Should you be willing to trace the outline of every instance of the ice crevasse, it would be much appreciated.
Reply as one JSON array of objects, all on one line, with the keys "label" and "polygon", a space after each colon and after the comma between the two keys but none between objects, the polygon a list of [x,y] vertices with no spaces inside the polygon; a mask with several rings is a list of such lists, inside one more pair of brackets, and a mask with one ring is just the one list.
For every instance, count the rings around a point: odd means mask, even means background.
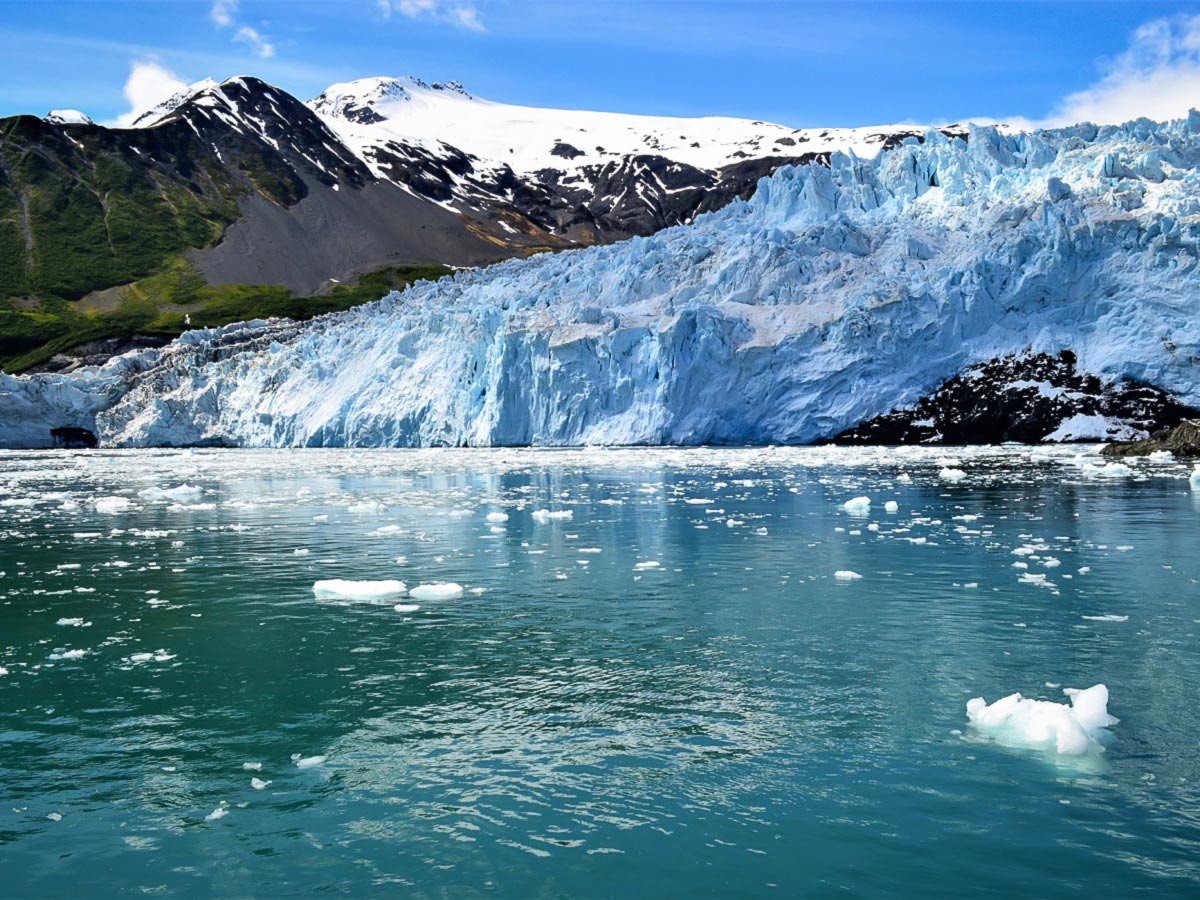
[{"label": "ice crevasse", "polygon": [[141,351],[74,375],[0,376],[0,442],[44,443],[48,427],[69,424],[93,429],[106,445],[366,446],[801,443],[819,440],[916,399],[971,365],[1010,353],[1074,351],[1081,371],[1154,384],[1193,406],[1200,404],[1200,113],[1182,120],[1016,133],[974,126],[965,140],[932,131],[867,160],[837,153],[824,165],[786,168],[761,181],[753,197],[649,238],[509,262],[418,285],[369,305],[305,323],[259,321],[188,333],[166,348]]}]

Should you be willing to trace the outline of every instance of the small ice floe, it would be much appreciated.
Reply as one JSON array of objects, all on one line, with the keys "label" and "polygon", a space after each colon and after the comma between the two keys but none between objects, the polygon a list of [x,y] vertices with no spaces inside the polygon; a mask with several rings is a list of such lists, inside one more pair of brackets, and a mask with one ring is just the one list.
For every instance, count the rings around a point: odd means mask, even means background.
[{"label": "small ice floe", "polygon": [[1190,486],[1193,490],[1200,491],[1200,464],[1196,464],[1194,469],[1189,478],[1189,482]]},{"label": "small ice floe", "polygon": [[253,789],[257,791],[261,791],[273,783],[271,780],[263,780],[256,777],[252,777],[250,783]]},{"label": "small ice floe", "polygon": [[899,512],[899,506],[898,501],[890,500],[885,502],[884,506],[885,512],[893,514]]},{"label": "small ice floe", "polygon": [[241,765],[244,771],[262,771],[262,762],[245,762]]},{"label": "small ice floe", "polygon": [[140,496],[152,500],[170,500],[178,502],[197,499],[202,495],[203,491],[201,487],[189,485],[185,483],[173,488],[166,488],[152,487],[138,492]]},{"label": "small ice floe", "polygon": [[966,472],[962,469],[951,467],[944,467],[939,472],[939,478],[944,481],[955,483],[959,482],[966,478]]},{"label": "small ice floe", "polygon": [[325,755],[317,755],[305,757],[300,754],[292,754],[291,759],[297,768],[309,768],[321,765],[329,758]]},{"label": "small ice floe", "polygon": [[174,659],[177,655],[168,653],[165,649],[161,649],[151,652],[137,652],[126,658],[128,662],[134,664],[141,664],[152,661],[161,662],[165,662]]},{"label": "small ice floe", "polygon": [[405,529],[398,525],[393,524],[379,527],[368,533],[368,537],[382,537],[398,535],[404,533]]},{"label": "small ice floe", "polygon": [[420,606],[416,604],[409,604],[401,603],[395,605],[393,608],[395,612],[402,613],[411,613],[419,611]]},{"label": "small ice floe", "polygon": [[1084,615],[1080,617],[1084,620],[1099,622],[1125,622],[1129,620],[1129,615],[1109,614],[1101,615]]},{"label": "small ice floe", "polygon": [[641,571],[652,570],[661,568],[661,563],[656,560],[647,560],[636,563],[633,568],[634,571]]},{"label": "small ice floe", "polygon": [[863,577],[860,574],[851,570],[839,570],[834,573],[834,578],[839,581],[847,582],[861,579]]},{"label": "small ice floe", "polygon": [[0,665],[0,677],[9,675],[10,673],[8,669]]},{"label": "small ice floe", "polygon": [[347,506],[347,511],[353,514],[368,514],[377,513],[385,511],[387,507],[381,502],[373,500],[367,500],[356,503]]},{"label": "small ice floe", "polygon": [[546,524],[553,520],[573,520],[574,510],[556,510],[552,511],[545,509],[538,509],[531,514],[534,521],[539,524]]},{"label": "small ice floe", "polygon": [[308,556],[310,551],[306,548],[297,548],[293,550],[293,555],[297,557],[303,557]]},{"label": "small ice floe", "polygon": [[1016,692],[989,705],[983,697],[972,698],[967,704],[967,714],[970,725],[979,733],[1008,746],[1053,750],[1061,756],[1092,756],[1104,753],[1104,744],[1112,737],[1107,728],[1120,721],[1107,712],[1109,692],[1103,683],[1084,690],[1063,689],[1070,699],[1070,704],[1028,699]]},{"label": "small ice floe", "polygon": [[1175,458],[1173,452],[1166,450],[1156,451],[1149,454],[1147,459],[1152,462],[1157,462],[1166,463],[1173,462]]},{"label": "small ice floe", "polygon": [[129,510],[132,505],[131,501],[127,497],[113,496],[100,498],[94,501],[94,507],[96,512],[104,514],[117,514]]},{"label": "small ice floe", "polygon": [[419,585],[410,591],[409,595],[412,599],[420,601],[433,601],[453,599],[460,597],[464,592],[463,587],[456,583],[429,583]]},{"label": "small ice floe", "polygon": [[89,621],[87,624],[83,618],[64,618],[57,619],[56,624],[57,626],[81,627],[92,624]]},{"label": "small ice floe", "polygon": [[83,649],[70,649],[52,653],[47,657],[51,660],[74,660],[83,658],[86,655],[87,651]]},{"label": "small ice floe", "polygon": [[369,603],[392,599],[403,595],[407,589],[405,583],[397,580],[354,580],[332,579],[313,582],[312,590],[317,599],[356,601]]},{"label": "small ice floe", "polygon": [[871,505],[871,501],[869,497],[863,496],[859,496],[845,502],[842,505],[843,510],[852,515],[857,515],[864,516],[869,514]]},{"label": "small ice floe", "polygon": [[222,801],[220,806],[204,817],[206,821],[216,821],[228,815],[228,805],[226,801]]},{"label": "small ice floe", "polygon": [[52,812],[47,814],[46,818],[51,821],[56,822],[60,822],[64,818],[62,814],[57,812]]},{"label": "small ice floe", "polygon": [[1086,465],[1080,470],[1085,477],[1094,478],[1114,478],[1127,476],[1132,474],[1132,470],[1129,466],[1122,463],[1109,463],[1099,466],[1091,464]]},{"label": "small ice floe", "polygon": [[488,512],[486,516],[486,521],[492,523],[501,523],[509,520],[509,515],[506,513],[498,511]]},{"label": "small ice floe", "polygon": [[1038,573],[1022,572],[1018,577],[1018,582],[1052,589],[1056,587],[1054,583],[1047,580],[1047,576],[1043,573]]}]

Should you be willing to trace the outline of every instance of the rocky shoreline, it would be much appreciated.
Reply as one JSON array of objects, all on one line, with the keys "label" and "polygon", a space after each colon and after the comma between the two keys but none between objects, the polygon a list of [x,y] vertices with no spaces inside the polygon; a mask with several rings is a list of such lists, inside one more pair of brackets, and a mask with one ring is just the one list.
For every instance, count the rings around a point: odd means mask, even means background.
[{"label": "rocky shoreline", "polygon": [[1112,443],[1104,447],[1101,452],[1104,456],[1117,457],[1144,456],[1160,452],[1169,452],[1180,458],[1200,458],[1200,419],[1184,421],[1174,428],[1157,432],[1148,439],[1133,441]]}]

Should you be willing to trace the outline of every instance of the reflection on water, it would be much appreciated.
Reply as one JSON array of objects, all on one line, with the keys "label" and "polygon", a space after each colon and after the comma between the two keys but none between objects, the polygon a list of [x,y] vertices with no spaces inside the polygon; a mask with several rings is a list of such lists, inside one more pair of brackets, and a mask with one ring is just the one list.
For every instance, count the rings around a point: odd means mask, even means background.
[{"label": "reflection on water", "polygon": [[[10,896],[395,894],[474,896],[744,896],[776,889],[795,895],[958,896],[1196,895],[1200,866],[1196,691],[1200,686],[1200,508],[1181,464],[1140,462],[1124,475],[1077,451],[883,449],[500,451],[251,451],[0,455],[0,786],[0,872]],[[981,741],[965,731],[965,700],[1019,691],[1049,700],[1101,680],[1111,687],[1116,743],[1104,759],[1084,765]],[[462,583],[465,596],[398,612],[390,605],[317,603],[312,582],[333,578]],[[864,494],[874,501],[867,516],[848,515],[841,503]],[[949,466],[968,472],[961,482],[939,476]],[[327,761],[297,768],[293,754]]]}]

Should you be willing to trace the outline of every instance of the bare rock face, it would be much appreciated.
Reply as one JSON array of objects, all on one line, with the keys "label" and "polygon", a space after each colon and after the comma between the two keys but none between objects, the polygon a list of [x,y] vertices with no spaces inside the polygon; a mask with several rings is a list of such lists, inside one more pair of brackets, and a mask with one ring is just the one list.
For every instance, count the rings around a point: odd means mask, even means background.
[{"label": "bare rock face", "polygon": [[1067,349],[1055,355],[1029,353],[998,358],[972,367],[950,379],[913,406],[875,417],[835,437],[835,444],[887,444],[938,443],[961,444],[1127,441],[1169,429],[1200,412],[1183,404],[1156,387],[1124,379],[1106,380],[1077,370],[1077,355]]},{"label": "bare rock face", "polygon": [[1186,421],[1171,429],[1158,432],[1148,439],[1110,444],[1101,451],[1102,455],[1120,457],[1148,455],[1152,453],[1167,451],[1181,458],[1200,458],[1200,419]]}]

